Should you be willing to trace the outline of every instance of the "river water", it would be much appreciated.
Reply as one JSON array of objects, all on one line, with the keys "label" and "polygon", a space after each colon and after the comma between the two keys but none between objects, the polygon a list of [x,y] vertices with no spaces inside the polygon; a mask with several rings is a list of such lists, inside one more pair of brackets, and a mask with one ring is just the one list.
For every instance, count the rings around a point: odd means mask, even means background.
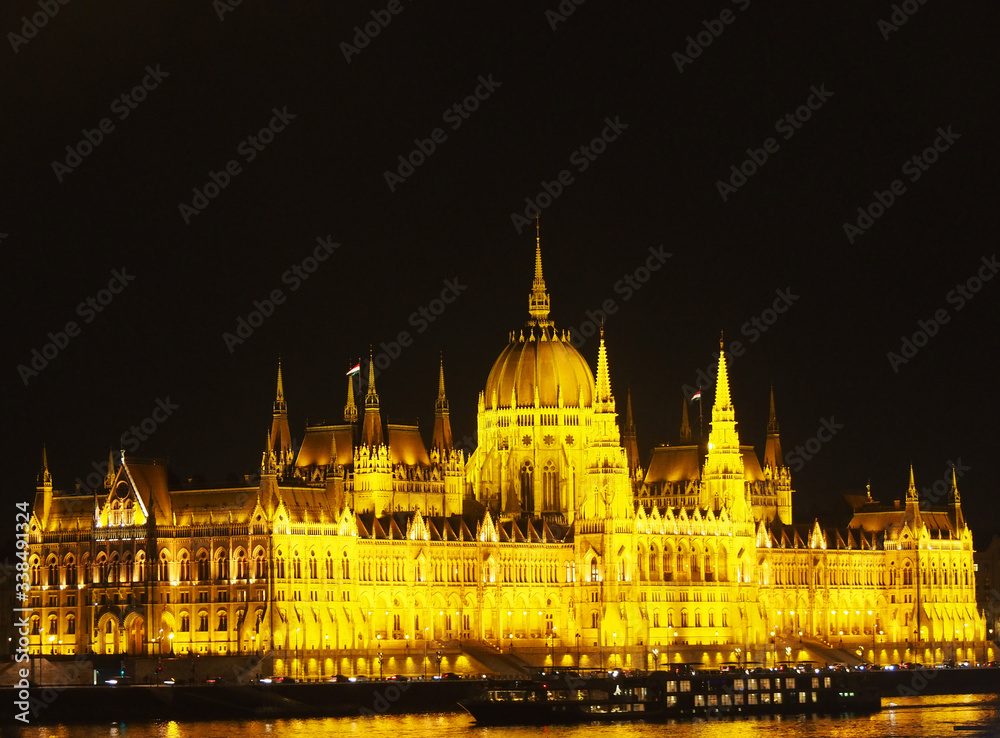
[{"label": "river water", "polygon": [[[1000,695],[944,695],[932,696],[883,698],[883,711],[875,715],[860,717],[842,717],[796,716],[687,721],[668,724],[626,724],[539,728],[535,727],[511,727],[495,728],[475,727],[471,718],[464,713],[387,716],[371,718],[317,718],[313,719],[185,722],[163,721],[148,723],[32,726],[4,730],[2,735],[16,735],[26,738],[205,738],[247,738],[251,736],[271,736],[283,738],[316,738],[321,735],[369,738],[531,738],[542,733],[547,738],[666,738],[780,738],[804,736],[822,738],[925,738],[1000,735]],[[957,731],[955,725],[976,729]]]}]

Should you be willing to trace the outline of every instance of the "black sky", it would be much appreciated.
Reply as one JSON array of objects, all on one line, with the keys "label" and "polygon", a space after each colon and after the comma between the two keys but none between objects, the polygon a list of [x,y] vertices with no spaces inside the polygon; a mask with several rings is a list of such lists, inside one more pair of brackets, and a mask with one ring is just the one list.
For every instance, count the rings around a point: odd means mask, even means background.
[{"label": "black sky", "polygon": [[[343,47],[386,3],[244,3],[219,17],[220,2],[66,4],[24,44],[14,36],[41,5],[17,0],[0,12],[4,190],[0,218],[7,287],[7,457],[14,460],[7,498],[32,500],[41,444],[46,442],[57,488],[68,488],[162,402],[178,406],[135,453],[169,457],[179,478],[254,471],[269,423],[276,361],[281,354],[294,435],[309,421],[341,419],[346,370],[360,356],[408,330],[414,341],[377,378],[383,412],[390,422],[419,420],[430,435],[438,354],[443,352],[456,437],[474,433],[477,396],[510,331],[524,324],[532,270],[533,228],[518,233],[510,217],[567,169],[573,180],[541,214],[545,274],[557,327],[578,329],[608,299],[617,309],[605,322],[613,385],[621,407],[631,386],[641,448],[677,441],[683,387],[714,361],[720,329],[747,349],[731,366],[733,396],[744,442],[763,444],[769,384],[774,384],[785,451],[813,437],[825,418],[843,426],[794,477],[798,519],[836,510],[840,491],[871,485],[876,498],[901,497],[911,461],[925,489],[961,458],[964,507],[977,532],[999,528],[992,471],[999,405],[995,388],[1000,280],[990,280],[961,308],[948,294],[997,254],[998,90],[995,4],[902,3],[916,13],[892,31],[892,3],[613,3],[589,0],[559,21],[559,3],[440,4],[402,0],[388,24],[347,62]],[[222,337],[276,288],[287,299],[232,353]],[[897,178],[906,189],[864,233],[849,241],[843,227]],[[19,368],[72,320],[81,331],[26,385]],[[178,209],[233,159],[240,170],[189,224]],[[948,319],[912,359],[893,368],[887,356],[940,309]],[[770,138],[778,148],[725,202],[716,186]],[[106,117],[115,128],[60,181],[53,167]],[[438,127],[443,142],[392,190],[384,176]],[[286,274],[328,236],[341,245],[298,289]],[[440,295],[448,279],[466,287],[452,305],[423,331],[411,315]],[[774,303],[779,290],[796,295],[787,311],[752,343],[743,326]],[[672,255],[634,295],[617,285],[660,247]],[[98,315],[76,307],[108,285],[115,269],[135,277]],[[270,123],[276,109],[293,116],[251,162],[241,143]],[[582,172],[578,150],[605,130],[609,118],[626,126]],[[161,79],[123,120],[120,98],[146,77],[158,67]],[[445,111],[475,93],[481,78],[493,82],[458,128]],[[722,31],[679,72],[679,56],[707,25]],[[905,163],[937,141],[943,150],[915,182]],[[796,130],[775,124],[811,99],[817,108]],[[596,338],[580,349],[596,365]]]}]

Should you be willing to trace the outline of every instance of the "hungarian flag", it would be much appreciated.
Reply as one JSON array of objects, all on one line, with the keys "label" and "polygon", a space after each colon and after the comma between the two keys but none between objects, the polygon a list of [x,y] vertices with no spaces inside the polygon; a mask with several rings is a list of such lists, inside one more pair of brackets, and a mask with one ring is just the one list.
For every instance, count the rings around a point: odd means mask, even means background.
[{"label": "hungarian flag", "polygon": [[346,376],[351,376],[360,373],[361,369],[360,360],[357,364],[346,373]]},{"label": "hungarian flag", "polygon": [[691,397],[691,401],[700,401],[702,394],[701,390],[699,388]]}]

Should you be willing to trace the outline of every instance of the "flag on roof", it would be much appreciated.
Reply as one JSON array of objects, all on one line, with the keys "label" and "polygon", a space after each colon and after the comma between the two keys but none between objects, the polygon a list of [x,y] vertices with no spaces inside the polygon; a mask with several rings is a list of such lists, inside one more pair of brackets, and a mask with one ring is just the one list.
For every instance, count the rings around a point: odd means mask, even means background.
[{"label": "flag on roof", "polygon": [[360,360],[357,364],[346,373],[346,376],[351,376],[360,373],[361,369]]},{"label": "flag on roof", "polygon": [[699,388],[691,397],[692,402],[697,400],[700,401],[702,394],[701,390]]}]

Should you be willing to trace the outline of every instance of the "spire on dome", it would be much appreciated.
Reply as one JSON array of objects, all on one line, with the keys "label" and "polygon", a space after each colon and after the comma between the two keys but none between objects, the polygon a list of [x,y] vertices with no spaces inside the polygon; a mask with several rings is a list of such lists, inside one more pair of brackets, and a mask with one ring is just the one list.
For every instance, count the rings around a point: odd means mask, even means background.
[{"label": "spire on dome", "polygon": [[637,441],[637,433],[633,418],[630,387],[627,392],[627,397],[625,429],[622,435],[622,439],[626,452],[626,456],[630,470],[636,469],[640,464]]},{"label": "spire on dome", "polygon": [[540,219],[536,215],[536,247],[534,277],[531,291],[529,295],[529,313],[532,319],[530,322],[543,326],[552,325],[548,319],[550,308],[550,298],[546,290],[543,274],[540,241]]},{"label": "spire on dome", "polygon": [[960,503],[960,494],[957,485],[957,474],[954,464],[952,467],[952,483],[950,493],[950,502],[954,504]]},{"label": "spire on dome", "polygon": [[776,416],[773,385],[770,391],[770,401],[769,418],[767,426],[767,437],[764,457],[765,467],[770,467],[774,472],[784,466],[784,457],[782,453],[778,422]]},{"label": "spire on dome", "polygon": [[376,391],[374,366],[372,350],[370,346],[370,353],[368,379],[368,384],[365,403],[366,408],[371,406],[378,407],[379,403],[379,399]]}]

